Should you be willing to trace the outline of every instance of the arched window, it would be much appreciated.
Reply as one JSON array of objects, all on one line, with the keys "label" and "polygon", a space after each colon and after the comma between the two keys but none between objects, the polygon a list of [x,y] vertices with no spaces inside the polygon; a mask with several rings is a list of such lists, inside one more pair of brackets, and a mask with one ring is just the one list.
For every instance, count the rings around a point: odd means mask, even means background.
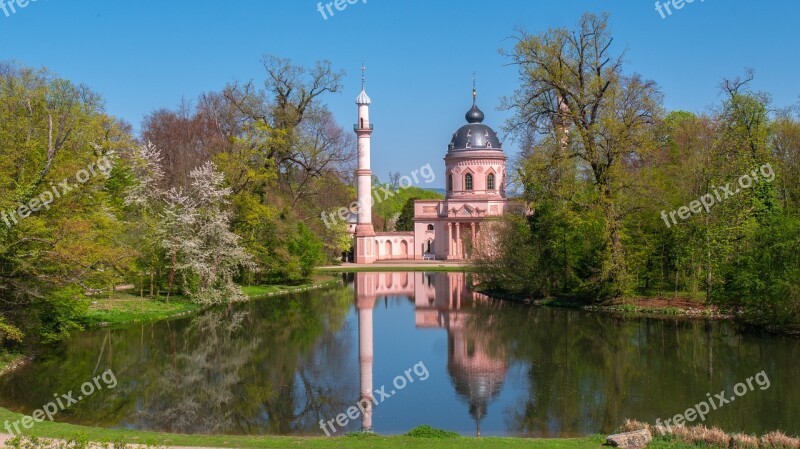
[{"label": "arched window", "polygon": [[473,190],[473,179],[472,174],[467,173],[465,176],[465,190],[469,191]]},{"label": "arched window", "polygon": [[434,229],[434,225],[430,224],[427,226],[427,230],[429,231],[433,231]]},{"label": "arched window", "polygon": [[487,175],[487,190],[494,190],[495,188],[495,178],[494,174],[491,173]]},{"label": "arched window", "polygon": [[453,176],[454,175],[450,174],[448,176],[448,184],[447,188],[450,193],[453,189]]}]

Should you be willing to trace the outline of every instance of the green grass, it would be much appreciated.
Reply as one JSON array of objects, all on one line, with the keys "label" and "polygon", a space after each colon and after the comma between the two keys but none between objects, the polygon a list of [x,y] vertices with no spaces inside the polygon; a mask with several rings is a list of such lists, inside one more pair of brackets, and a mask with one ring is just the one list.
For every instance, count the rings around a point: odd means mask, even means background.
[{"label": "green grass", "polygon": [[[157,321],[199,312],[206,307],[192,302],[187,298],[181,295],[172,295],[168,301],[165,297],[155,298],[142,298],[136,295],[122,293],[118,293],[112,298],[93,298],[89,311],[84,320],[84,324],[90,327],[102,325],[107,326],[118,326],[136,323]],[[301,291],[318,286],[331,285],[339,282],[337,278],[327,275],[318,275],[311,282],[294,285],[249,286],[241,288],[246,296],[252,298],[258,298]]]},{"label": "green grass", "polygon": [[339,278],[335,277],[329,274],[318,274],[309,282],[298,284],[282,284],[263,286],[248,286],[242,287],[242,291],[248,296],[252,298],[257,298],[271,295],[284,294],[306,290],[320,286],[334,285],[339,282]]},{"label": "green grass", "polygon": [[[598,436],[570,439],[477,438],[468,437],[440,438],[354,434],[340,437],[297,437],[263,436],[225,436],[183,435],[136,431],[124,429],[107,429],[79,426],[45,421],[34,425],[32,429],[24,431],[26,435],[44,438],[73,439],[100,442],[116,442],[131,444],[207,447],[271,448],[315,449],[364,448],[380,448],[427,449],[432,447],[459,449],[483,448],[490,449],[498,448],[509,449],[519,448],[540,449],[571,449],[594,448],[601,449],[605,438]],[[18,421],[22,416],[0,407],[0,423]]]},{"label": "green grass", "polygon": [[[536,449],[604,449],[605,436],[597,435],[580,438],[539,438],[535,439],[486,437],[479,438],[455,436],[448,432],[424,426],[413,429],[406,435],[388,436],[360,433],[353,433],[338,437],[233,436],[217,435],[185,435],[118,429],[106,429],[45,421],[34,425],[31,429],[23,431],[25,435],[34,437],[99,442],[111,442],[127,444],[142,444],[154,446],[176,446],[209,447],[318,449],[360,448],[383,449],[427,449],[432,447],[450,449],[513,449],[517,448]],[[648,449],[690,449],[698,446],[658,439],[648,444]],[[13,422],[21,419],[22,415],[0,407],[0,423]]]},{"label": "green grass", "polygon": [[[121,429],[106,429],[45,421],[34,425],[31,429],[23,431],[25,435],[43,438],[100,442],[111,442],[127,444],[142,444],[156,446],[232,447],[241,448],[278,448],[337,449],[341,448],[366,449],[427,449],[432,447],[448,449],[512,449],[519,448],[542,449],[604,449],[605,435],[596,435],[580,438],[532,438],[464,437],[427,426],[421,426],[411,430],[405,435],[380,435],[365,433],[352,433],[337,437],[234,436],[226,435],[184,435]],[[648,449],[691,449],[697,446],[657,439],[647,445]],[[0,407],[0,423],[22,420],[22,415]]]},{"label": "green grass", "polygon": [[173,296],[168,301],[163,297],[157,299],[143,298],[134,295],[117,293],[114,298],[94,299],[85,320],[85,324],[89,326],[104,325],[117,325],[143,322],[156,321],[181,315],[196,312],[204,308],[203,306],[196,304],[181,296]]}]

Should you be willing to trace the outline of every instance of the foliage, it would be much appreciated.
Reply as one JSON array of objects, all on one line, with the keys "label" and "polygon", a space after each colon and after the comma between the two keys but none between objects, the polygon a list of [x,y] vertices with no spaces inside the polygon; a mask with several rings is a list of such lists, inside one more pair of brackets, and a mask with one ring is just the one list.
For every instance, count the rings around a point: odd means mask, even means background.
[{"label": "foliage", "polygon": [[[373,205],[373,222],[377,230],[390,231],[413,231],[413,201],[420,199],[443,199],[444,196],[434,191],[414,186],[403,188],[398,184],[384,183],[374,180],[374,197],[378,198]],[[389,229],[389,224],[393,220],[395,224],[394,229]]]},{"label": "foliage", "polygon": [[414,218],[414,202],[421,198],[413,197],[407,200],[399,214],[398,218],[395,225],[396,231],[413,231],[414,229],[413,216]]},{"label": "foliage", "polygon": [[458,438],[461,436],[458,433],[444,430],[432,427],[427,425],[423,425],[410,430],[406,435],[411,437],[420,438],[434,438],[439,439],[454,438]]},{"label": "foliage", "polygon": [[630,284],[624,241],[622,196],[628,188],[623,177],[625,166],[653,150],[652,129],[659,116],[661,96],[654,82],[635,75],[625,74],[622,69],[624,55],[614,55],[607,17],[587,13],[582,16],[574,31],[563,28],[549,30],[539,35],[521,34],[513,51],[506,53],[519,70],[520,85],[513,97],[505,101],[506,108],[514,111],[515,115],[509,122],[508,129],[520,139],[532,144],[533,151],[547,151],[556,172],[566,168],[560,175],[579,174],[591,190],[593,201],[585,205],[601,212],[605,247],[600,261],[597,282],[606,283],[596,289],[615,297],[628,292]]},{"label": "foliage", "polygon": [[[722,102],[708,114],[698,115],[682,111],[664,113],[657,85],[636,75],[624,75],[621,56],[611,54],[612,39],[606,18],[586,14],[573,29],[554,29],[538,35],[521,34],[518,44],[507,55],[519,66],[520,88],[504,104],[516,113],[506,127],[524,146],[515,168],[526,215],[510,216],[500,228],[494,250],[480,254],[478,265],[485,286],[533,297],[568,296],[593,301],[631,294],[684,295],[742,311],[745,320],[775,330],[796,330],[800,323],[800,298],[797,293],[798,257],[798,174],[800,170],[800,120],[789,111],[771,112],[770,96],[749,89],[754,74],[721,81]],[[700,203],[703,198],[715,200],[707,208]]]},{"label": "foliage", "polygon": [[[114,119],[104,112],[101,98],[87,87],[61,79],[44,69],[34,69],[10,63],[0,63],[0,211],[5,218],[0,225],[0,311],[5,323],[5,334],[21,337],[15,330],[48,340],[64,337],[79,329],[77,319],[85,310],[85,297],[107,291],[113,284],[124,280],[135,262],[136,249],[126,241],[127,227],[118,192],[127,186],[126,161],[119,156],[131,141],[129,126]],[[35,207],[36,211],[20,212],[20,205]]]},{"label": "foliage", "polygon": [[800,285],[797,281],[800,277],[800,220],[786,217],[776,217],[758,229],[754,235],[738,245],[736,255],[722,274],[724,280],[720,295],[720,301],[731,306],[742,306],[746,319],[751,322],[771,329],[791,329],[796,332],[800,331]]},{"label": "foliage", "polygon": [[239,245],[240,237],[230,230],[230,214],[227,209],[231,192],[229,188],[224,187],[224,177],[210,161],[189,173],[190,183],[186,190],[174,187],[166,192],[154,184],[164,177],[160,167],[161,155],[151,144],[141,146],[134,154],[145,172],[140,175],[141,183],[132,188],[126,200],[127,204],[139,206],[142,211],[155,211],[160,218],[153,222],[155,228],[151,233],[170,263],[169,287],[171,292],[175,275],[180,278],[183,292],[195,302],[202,304],[215,304],[242,299],[243,295],[233,280],[241,268],[255,268],[250,255]]}]

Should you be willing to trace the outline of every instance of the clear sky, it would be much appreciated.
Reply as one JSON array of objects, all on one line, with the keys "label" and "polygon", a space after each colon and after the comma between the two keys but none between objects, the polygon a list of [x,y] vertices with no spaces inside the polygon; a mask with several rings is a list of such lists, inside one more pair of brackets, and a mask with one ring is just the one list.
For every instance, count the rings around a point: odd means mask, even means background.
[{"label": "clear sky", "polygon": [[[360,0],[324,20],[315,0],[216,0],[212,1],[140,0],[38,0],[6,16],[0,8],[0,60],[13,59],[30,66],[45,66],[67,79],[88,84],[105,98],[108,112],[124,119],[138,129],[145,114],[162,107],[175,107],[182,99],[193,100],[202,92],[221,89],[230,81],[264,80],[261,55],[274,54],[307,66],[325,58],[346,72],[344,92],[324,98],[340,124],[348,130],[356,119],[355,99],[360,88],[360,64],[367,65],[367,90],[372,99],[373,143],[373,171],[384,180],[391,170],[406,174],[430,162],[437,171],[436,187],[443,187],[442,160],[452,133],[464,123],[464,114],[471,105],[472,73],[478,74],[479,105],[486,114],[485,123],[499,131],[508,113],[497,110],[501,97],[512,93],[517,84],[517,73],[497,51],[511,46],[515,28],[538,34],[550,27],[573,26],[584,11],[609,12],[617,49],[628,49],[626,70],[656,80],[664,92],[666,108],[703,112],[721,100],[718,85],[722,78],[740,76],[748,66],[756,71],[755,89],[771,93],[777,107],[796,104],[800,93],[800,32],[800,2],[789,0],[696,0],[664,19],[656,10],[654,0],[369,0]],[[516,155],[517,147],[507,139],[505,147],[510,156]]]}]

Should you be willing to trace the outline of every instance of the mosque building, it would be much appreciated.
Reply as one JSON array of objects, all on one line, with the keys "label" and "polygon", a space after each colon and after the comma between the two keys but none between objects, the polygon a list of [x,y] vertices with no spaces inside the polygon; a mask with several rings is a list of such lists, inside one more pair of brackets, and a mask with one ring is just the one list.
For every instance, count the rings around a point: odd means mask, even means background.
[{"label": "mosque building", "polygon": [[464,260],[470,257],[473,248],[477,248],[489,241],[492,221],[504,214],[508,206],[506,195],[506,156],[495,131],[483,123],[484,114],[477,106],[477,92],[473,86],[473,104],[465,117],[467,122],[454,133],[444,157],[445,166],[446,196],[444,200],[416,200],[414,208],[414,232],[375,232],[372,222],[371,198],[372,192],[372,173],[370,168],[372,123],[369,116],[370,98],[366,93],[362,76],[362,89],[356,100],[358,107],[358,121],[354,128],[358,141],[358,168],[356,172],[359,208],[354,231],[354,263],[365,264],[388,260]]}]

